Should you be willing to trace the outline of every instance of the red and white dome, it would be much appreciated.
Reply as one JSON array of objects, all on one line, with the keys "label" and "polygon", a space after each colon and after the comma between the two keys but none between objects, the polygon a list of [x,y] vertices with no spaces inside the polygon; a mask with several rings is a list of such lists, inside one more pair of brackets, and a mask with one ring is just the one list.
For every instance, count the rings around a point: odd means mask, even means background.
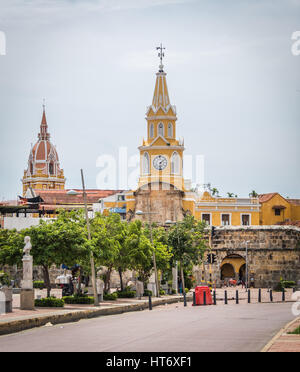
[{"label": "red and white dome", "polygon": [[27,176],[31,176],[39,173],[47,176],[54,177],[60,176],[61,174],[58,155],[55,147],[50,141],[50,135],[48,132],[48,128],[45,111],[45,107],[43,105],[43,114],[40,128],[40,132],[38,135],[38,140],[32,148],[30,152],[28,163]]}]

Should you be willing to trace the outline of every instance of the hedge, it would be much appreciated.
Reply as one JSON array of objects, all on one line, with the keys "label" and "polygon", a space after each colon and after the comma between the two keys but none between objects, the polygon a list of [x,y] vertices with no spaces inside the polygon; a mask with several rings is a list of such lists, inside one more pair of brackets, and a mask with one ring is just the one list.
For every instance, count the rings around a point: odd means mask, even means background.
[{"label": "hedge", "polygon": [[118,298],[134,298],[136,295],[136,291],[126,290],[124,291],[118,291],[117,294]]},{"label": "hedge", "polygon": [[117,300],[118,296],[119,295],[115,292],[110,294],[105,294],[103,295],[103,299],[108,301],[111,300]]},{"label": "hedge", "polygon": [[44,289],[45,287],[44,281],[34,281],[33,284],[33,288],[38,289]]},{"label": "hedge", "polygon": [[296,283],[294,281],[290,281],[282,280],[275,286],[274,290],[277,291],[282,291],[283,289],[292,288],[296,286]]},{"label": "hedge", "polygon": [[58,299],[54,297],[47,297],[49,298],[36,299],[35,302],[35,306],[38,307],[64,307],[64,300],[62,299]]},{"label": "hedge", "polygon": [[67,296],[63,297],[64,302],[68,304],[93,304],[94,302],[94,297],[83,296],[79,296],[73,295],[75,296]]}]

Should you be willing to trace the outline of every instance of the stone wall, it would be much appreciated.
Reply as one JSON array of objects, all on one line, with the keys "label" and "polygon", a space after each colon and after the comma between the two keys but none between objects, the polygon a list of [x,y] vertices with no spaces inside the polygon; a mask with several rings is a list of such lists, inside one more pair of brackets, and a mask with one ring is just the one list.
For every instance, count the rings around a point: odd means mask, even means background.
[{"label": "stone wall", "polygon": [[[168,189],[164,189],[164,184],[160,183],[156,185],[155,183],[156,187],[150,184],[143,187],[138,190],[134,193],[135,199],[136,200],[135,211],[139,211],[147,212],[149,209],[153,215],[151,216],[152,220],[160,224],[165,225],[166,220],[174,221],[183,219],[183,209],[182,204],[183,192],[179,190],[175,189],[173,185],[167,185]],[[133,217],[147,222],[149,218],[148,214],[140,216]]]},{"label": "stone wall", "polygon": [[[223,260],[230,261],[230,257],[240,256],[246,260],[246,241],[249,241],[248,246],[248,266],[249,276],[254,278],[255,287],[275,287],[281,279],[295,281],[300,280],[300,228],[289,226],[264,226],[232,227],[227,226],[225,227],[217,227],[211,245],[212,251],[216,256],[216,263],[210,265],[206,264],[195,268],[194,272],[198,283],[202,281],[210,281],[215,282],[219,286],[221,283],[221,269]],[[240,274],[236,271],[236,280]]]}]

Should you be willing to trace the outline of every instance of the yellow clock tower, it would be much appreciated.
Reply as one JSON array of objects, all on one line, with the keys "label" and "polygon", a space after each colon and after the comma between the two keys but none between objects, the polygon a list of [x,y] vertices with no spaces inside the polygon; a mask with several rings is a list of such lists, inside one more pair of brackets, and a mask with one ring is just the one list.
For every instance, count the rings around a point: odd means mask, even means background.
[{"label": "yellow clock tower", "polygon": [[159,48],[160,65],[158,73],[156,75],[156,81],[152,103],[148,109],[146,114],[147,126],[147,139],[143,141],[143,145],[139,147],[140,155],[140,175],[138,188],[148,184],[160,183],[166,186],[173,185],[177,190],[184,190],[183,169],[183,154],[184,148],[183,143],[176,139],[176,123],[177,119],[175,106],[171,105],[168,90],[166,78],[166,74],[163,69],[162,59],[164,55],[162,44]]}]

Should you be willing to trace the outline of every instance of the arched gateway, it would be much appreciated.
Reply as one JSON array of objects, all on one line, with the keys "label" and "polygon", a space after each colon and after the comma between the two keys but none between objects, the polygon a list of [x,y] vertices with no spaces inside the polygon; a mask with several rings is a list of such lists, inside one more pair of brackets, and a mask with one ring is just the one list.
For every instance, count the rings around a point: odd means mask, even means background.
[{"label": "arched gateway", "polygon": [[233,278],[231,279],[240,280],[245,280],[245,269],[246,263],[245,259],[241,256],[236,254],[233,254],[226,256],[223,260],[220,267],[221,271],[221,280],[228,279]]}]

